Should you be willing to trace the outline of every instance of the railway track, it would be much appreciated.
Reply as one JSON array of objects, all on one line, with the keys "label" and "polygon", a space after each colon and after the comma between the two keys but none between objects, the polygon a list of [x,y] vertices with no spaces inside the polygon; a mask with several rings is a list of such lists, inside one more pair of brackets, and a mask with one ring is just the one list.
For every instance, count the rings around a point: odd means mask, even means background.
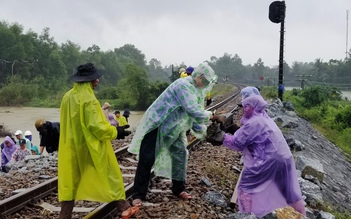
[{"label": "railway track", "polygon": [[[0,201],[0,218],[19,218],[10,216],[15,215],[24,208],[38,208],[42,209],[41,214],[45,214],[49,215],[60,208],[51,207],[58,203],[53,203],[50,208],[46,206],[38,207],[36,203],[48,196],[52,195],[57,196],[57,176],[23,192]],[[126,196],[129,197],[132,195],[133,187],[133,179],[137,164],[135,157],[127,152],[128,146],[125,146],[115,151],[115,153],[119,163],[125,183]],[[77,205],[77,210],[81,204],[82,208],[78,209],[82,211],[78,217],[81,218],[91,219],[98,218],[100,219],[105,218],[113,218],[118,213],[114,203],[105,203],[101,205],[98,203],[94,203],[87,208],[84,202]],[[237,91],[228,97],[208,108],[209,111],[217,110],[220,114],[225,113],[233,115],[236,109],[237,103],[226,105],[230,102],[233,102],[234,99],[238,97],[239,92],[241,88],[238,87]],[[189,142],[188,149],[190,150],[201,142],[196,139],[190,143]],[[91,211],[88,213],[84,212],[86,211]],[[40,217],[32,217],[35,218],[42,218]]]}]

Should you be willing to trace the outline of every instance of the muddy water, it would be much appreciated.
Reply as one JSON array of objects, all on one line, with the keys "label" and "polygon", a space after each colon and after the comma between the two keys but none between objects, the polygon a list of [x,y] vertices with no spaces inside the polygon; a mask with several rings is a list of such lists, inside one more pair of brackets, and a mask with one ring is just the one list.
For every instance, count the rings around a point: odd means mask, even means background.
[{"label": "muddy water", "polygon": [[[13,133],[17,130],[22,130],[23,134],[27,130],[31,131],[33,135],[32,141],[34,145],[39,145],[40,141],[39,139],[39,135],[35,128],[34,124],[37,119],[42,118],[48,121],[55,122],[59,122],[60,113],[58,108],[45,108],[23,107],[0,107],[0,123],[6,126],[8,130]],[[131,114],[129,118],[129,124],[131,127],[131,129],[135,129],[144,112],[142,111],[131,111]],[[3,143],[3,138],[0,138],[0,143]],[[124,110],[119,110],[122,112]]]},{"label": "muddy water", "polygon": [[[344,98],[348,98],[346,99],[351,100],[351,91],[342,91],[342,97]],[[298,87],[285,87],[286,90],[299,89],[301,88]]]}]

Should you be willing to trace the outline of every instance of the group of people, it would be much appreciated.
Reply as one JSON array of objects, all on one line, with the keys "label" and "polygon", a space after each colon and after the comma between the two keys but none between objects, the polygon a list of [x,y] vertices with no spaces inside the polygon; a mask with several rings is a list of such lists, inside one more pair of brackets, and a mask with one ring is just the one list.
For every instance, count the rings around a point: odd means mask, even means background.
[{"label": "group of people", "polygon": [[44,119],[37,119],[34,125],[39,134],[40,142],[39,148],[32,143],[33,136],[31,131],[27,130],[24,134],[21,130],[17,130],[14,134],[16,139],[12,138],[12,136],[6,136],[3,143],[1,145],[2,153],[1,165],[1,169],[3,172],[7,172],[10,170],[14,163],[22,160],[28,155],[39,155],[43,154],[45,148],[48,153],[51,153],[58,150],[60,130],[60,123],[56,122],[45,121]]},{"label": "group of people", "polygon": [[[213,115],[211,111],[206,111],[202,105],[203,99],[217,80],[217,76],[208,64],[204,63],[198,66],[189,76],[183,77],[173,82],[152,104],[145,113],[140,122],[130,145],[128,151],[136,155],[139,160],[134,181],[133,206],[142,206],[142,202],[146,199],[150,177],[150,171],[153,166],[155,175],[172,179],[172,191],[174,195],[186,200],[192,199],[192,195],[186,191],[186,172],[188,157],[186,135],[186,131],[190,129],[197,138],[204,139],[207,135],[205,123],[210,120],[216,123],[223,123],[223,116]],[[260,94],[259,90],[254,87],[247,87],[241,91],[242,98],[243,114],[241,121],[241,127],[232,135],[219,130],[214,137],[218,140],[219,144],[235,150],[241,151],[243,155],[244,166],[232,198],[233,203],[237,203],[241,212],[254,213],[257,217],[261,217],[276,209],[288,206],[292,207],[298,212],[305,215],[305,207],[298,181],[293,157],[281,131],[275,123],[267,114],[265,110],[267,103]]]},{"label": "group of people", "polygon": [[[207,92],[211,90],[218,77],[207,63],[198,65],[190,77],[176,80],[158,97],[145,113],[140,122],[128,151],[139,154],[139,162],[136,173],[132,206],[126,199],[122,175],[111,145],[111,140],[116,139],[120,130],[110,123],[109,114],[103,112],[110,107],[101,107],[94,93],[94,89],[98,86],[101,73],[91,62],[77,67],[77,72],[71,77],[74,82],[73,88],[64,95],[60,108],[60,121],[61,129],[58,159],[58,193],[61,206],[60,219],[71,218],[71,216],[75,201],[82,200],[105,202],[115,201],[117,208],[124,219],[128,218],[137,213],[146,195],[151,167],[155,162],[155,170],[158,175],[172,177],[173,185],[172,189],[173,193],[181,198],[188,199],[193,198],[185,190],[185,185],[187,157],[185,132],[190,129],[199,137],[206,135],[206,127],[205,123],[214,117],[211,112],[204,109],[203,102]],[[116,118],[120,114],[116,111]]]},{"label": "group of people", "polygon": [[127,108],[121,116],[120,111],[116,110],[114,113],[114,115],[109,111],[111,107],[111,105],[107,102],[105,102],[102,107],[102,109],[107,120],[112,126],[116,127],[116,128],[118,132],[117,139],[125,139],[125,136],[127,136],[131,134],[131,131],[127,130],[130,126],[128,123],[128,118],[130,115],[131,114],[129,110]]},{"label": "group of people", "polygon": [[10,135],[5,136],[4,141],[1,145],[1,171],[6,172],[10,170],[14,163],[15,163],[22,160],[28,155],[34,155],[39,154],[39,152],[37,146],[33,145],[31,141],[32,141],[32,135],[31,131],[27,130],[24,134],[21,130],[17,130],[14,134],[16,138],[14,138]]},{"label": "group of people", "polygon": [[[132,204],[127,201],[121,172],[110,141],[115,139],[129,127],[127,120],[131,112],[125,110],[125,116],[120,115],[120,111],[115,111],[113,119],[117,122],[111,122],[111,116],[109,112],[110,104],[105,103],[102,108],[94,93],[94,89],[98,86],[102,71],[98,69],[90,62],[77,67],[76,73],[70,78],[74,81],[73,88],[64,95],[60,108],[60,122],[61,132],[59,136],[58,165],[58,195],[61,206],[60,219],[67,219],[71,217],[75,201],[82,200],[105,202],[114,202],[123,219],[127,219],[138,212],[147,194],[151,168],[154,167],[155,175],[172,179],[172,191],[175,196],[188,201],[193,197],[186,189],[186,177],[188,157],[186,133],[188,129],[197,139],[203,139],[207,136],[206,123],[211,120],[215,122],[221,122],[220,117],[204,109],[203,100],[216,82],[218,77],[208,63],[203,63],[194,68],[187,77],[182,77],[170,84],[150,106],[146,111],[140,121],[129,147],[128,151],[136,155],[139,160],[134,181],[134,188]],[[215,134],[220,143],[232,149],[243,152],[244,166],[233,199],[239,206],[239,210],[243,212],[252,212],[258,216],[262,216],[277,208],[290,205],[301,213],[305,214],[301,191],[298,184],[293,157],[280,130],[265,112],[266,102],[262,97],[257,89],[250,87],[242,90],[242,103],[244,115],[241,121],[242,125],[232,136],[221,131]],[[15,144],[10,138],[6,138],[6,148]],[[43,126],[47,121],[41,121],[36,124],[37,129]]]}]

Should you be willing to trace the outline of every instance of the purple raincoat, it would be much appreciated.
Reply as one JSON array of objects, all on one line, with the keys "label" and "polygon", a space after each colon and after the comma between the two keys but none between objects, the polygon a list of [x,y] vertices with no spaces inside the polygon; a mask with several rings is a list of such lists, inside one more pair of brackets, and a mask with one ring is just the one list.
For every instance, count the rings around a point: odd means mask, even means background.
[{"label": "purple raincoat", "polygon": [[[1,154],[2,158],[1,162],[1,166],[5,166],[11,159],[12,155],[16,150],[18,147],[12,139],[8,136],[6,136],[4,140],[4,147]],[[10,142],[11,144],[11,146],[7,146],[6,143],[6,142]]]},{"label": "purple raincoat", "polygon": [[261,217],[276,209],[290,205],[304,215],[305,211],[302,199],[301,190],[298,183],[294,160],[289,148],[280,130],[271,118],[269,118],[265,112],[265,107],[267,104],[260,95],[249,96],[242,102],[244,109],[244,125],[232,135],[227,134],[225,135],[223,144],[229,148],[243,152],[244,166],[238,188],[238,198],[239,210],[242,212],[253,212],[257,217]]}]

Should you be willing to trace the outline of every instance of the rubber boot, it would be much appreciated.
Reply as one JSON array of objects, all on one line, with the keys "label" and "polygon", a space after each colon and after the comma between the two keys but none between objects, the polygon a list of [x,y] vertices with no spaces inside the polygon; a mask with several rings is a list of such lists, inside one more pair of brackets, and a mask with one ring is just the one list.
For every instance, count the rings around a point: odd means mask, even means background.
[{"label": "rubber boot", "polygon": [[72,215],[72,213],[74,206],[74,200],[72,201],[65,201],[61,202],[61,210],[60,212],[59,219],[71,219]]}]

